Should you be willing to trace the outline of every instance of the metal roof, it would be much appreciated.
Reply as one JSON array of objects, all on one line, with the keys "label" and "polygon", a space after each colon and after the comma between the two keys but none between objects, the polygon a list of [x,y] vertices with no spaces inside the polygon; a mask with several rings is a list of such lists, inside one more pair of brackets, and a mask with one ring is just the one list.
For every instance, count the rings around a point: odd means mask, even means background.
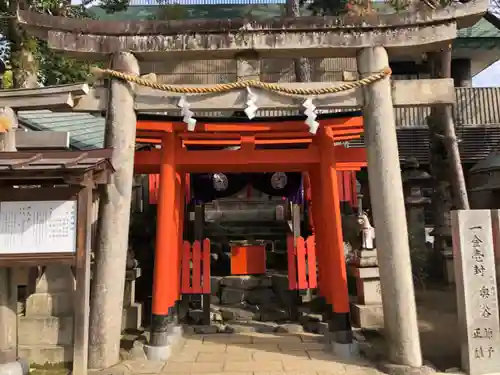
[{"label": "metal roof", "polygon": [[54,112],[47,110],[42,110],[38,111],[19,111],[18,116],[19,123],[31,130],[37,130],[42,131],[46,130],[70,132],[70,143],[71,147],[81,150],[88,150],[102,148],[104,144],[104,139],[105,119],[101,116],[97,116],[87,113],[65,112]]},{"label": "metal roof", "polygon": [[[500,128],[493,126],[478,127],[464,128],[457,127],[457,135],[460,141],[459,145],[460,155],[463,163],[475,163],[485,158],[500,148]],[[410,127],[397,129],[398,146],[400,159],[403,161],[415,157],[420,164],[429,164],[429,128],[418,126],[420,127]],[[350,141],[350,147],[363,147],[365,143],[362,136],[360,140]]]}]

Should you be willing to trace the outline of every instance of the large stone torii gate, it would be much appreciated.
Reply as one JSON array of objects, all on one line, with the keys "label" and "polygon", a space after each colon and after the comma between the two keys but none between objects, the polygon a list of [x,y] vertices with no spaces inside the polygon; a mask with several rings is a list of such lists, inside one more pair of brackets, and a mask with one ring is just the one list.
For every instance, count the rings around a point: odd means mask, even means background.
[{"label": "large stone torii gate", "polygon": [[[359,76],[365,77],[387,68],[390,60],[418,58],[423,54],[445,48],[457,35],[457,29],[474,25],[485,12],[488,5],[486,0],[479,0],[464,4],[457,4],[431,11],[357,17],[309,17],[261,21],[237,20],[220,20],[117,22],[67,19],[22,11],[18,13],[19,22],[31,34],[47,40],[51,49],[85,60],[106,60],[112,55],[112,69],[138,76],[140,62],[159,62],[165,59],[238,59],[238,76],[258,76],[258,58],[331,57],[357,56]],[[377,238],[386,334],[389,342],[389,360],[396,365],[421,369],[422,363],[414,296],[405,214],[393,107],[451,105],[455,99],[452,79],[401,81],[392,82],[388,76],[370,85],[356,88],[338,94],[318,96],[312,99],[317,108],[363,108],[370,188]],[[37,100],[23,103],[18,91],[6,91],[1,96],[2,104],[16,108],[70,108],[74,111],[107,112],[106,146],[114,146],[113,163],[116,169],[113,183],[107,187],[108,200],[103,200],[101,215],[114,224],[113,229],[101,227],[100,247],[97,255],[91,314],[90,367],[101,368],[114,365],[119,357],[120,323],[131,189],[134,163],[134,146],[137,111],[154,112],[178,110],[179,94],[142,88],[118,79],[112,79],[109,88],[95,87],[89,90],[76,87],[40,89],[45,91]],[[246,106],[247,94],[243,88],[216,95],[206,95],[190,98],[191,110],[243,110]],[[261,109],[298,109],[300,105],[296,98],[279,96],[269,91],[256,90],[256,105]],[[329,88],[340,83],[288,83],[281,86],[297,88]]]}]

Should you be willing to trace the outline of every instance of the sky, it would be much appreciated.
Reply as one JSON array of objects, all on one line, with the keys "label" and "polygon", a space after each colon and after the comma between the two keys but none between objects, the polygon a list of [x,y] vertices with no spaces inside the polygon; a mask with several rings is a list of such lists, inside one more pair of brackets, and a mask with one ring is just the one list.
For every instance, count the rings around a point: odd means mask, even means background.
[{"label": "sky", "polygon": [[500,87],[500,60],[499,60],[478,74],[473,78],[473,87]]}]

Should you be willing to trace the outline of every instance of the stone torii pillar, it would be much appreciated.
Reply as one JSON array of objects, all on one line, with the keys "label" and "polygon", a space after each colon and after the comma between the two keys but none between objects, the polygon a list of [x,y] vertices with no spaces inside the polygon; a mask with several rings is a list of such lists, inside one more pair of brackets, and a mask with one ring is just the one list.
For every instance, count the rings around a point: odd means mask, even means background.
[{"label": "stone torii pillar", "polygon": [[[376,233],[385,329],[389,346],[389,359],[393,364],[415,368],[422,367],[422,361],[413,284],[406,218],[395,121],[390,76],[363,87],[364,101],[363,111],[369,175],[369,185]],[[389,66],[387,51],[382,47],[363,48],[357,55],[358,70],[362,78]]]},{"label": "stone torii pillar", "polygon": [[[111,161],[116,171],[111,178],[111,183],[105,186],[100,199],[96,246],[94,250],[95,262],[93,272],[89,341],[89,368],[96,369],[105,368],[115,365],[119,360],[122,316],[129,229],[134,162],[136,123],[136,117],[134,105],[134,85],[128,82],[111,78],[109,86],[104,147],[113,147],[113,152]],[[120,52],[112,56],[112,68],[118,71],[139,76],[139,65],[132,53]]]}]

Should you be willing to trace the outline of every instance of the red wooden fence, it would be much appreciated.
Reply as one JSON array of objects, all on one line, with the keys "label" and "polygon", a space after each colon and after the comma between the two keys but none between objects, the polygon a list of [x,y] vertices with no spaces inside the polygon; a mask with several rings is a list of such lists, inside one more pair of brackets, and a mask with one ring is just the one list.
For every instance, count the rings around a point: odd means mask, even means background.
[{"label": "red wooden fence", "polygon": [[356,171],[337,171],[337,175],[339,194],[339,201],[349,202],[352,207],[357,207],[358,205],[357,199],[356,178]]},{"label": "red wooden fence", "polygon": [[181,267],[181,294],[210,294],[210,243],[209,239],[205,239],[202,244],[198,241],[196,241],[192,244],[187,241],[184,241],[182,250]]},{"label": "red wooden fence", "polygon": [[294,244],[294,239],[293,235],[288,235],[287,240],[288,270],[289,289],[294,290],[313,289],[317,287],[317,267],[314,235],[310,236],[305,241],[303,237],[297,237]]}]

